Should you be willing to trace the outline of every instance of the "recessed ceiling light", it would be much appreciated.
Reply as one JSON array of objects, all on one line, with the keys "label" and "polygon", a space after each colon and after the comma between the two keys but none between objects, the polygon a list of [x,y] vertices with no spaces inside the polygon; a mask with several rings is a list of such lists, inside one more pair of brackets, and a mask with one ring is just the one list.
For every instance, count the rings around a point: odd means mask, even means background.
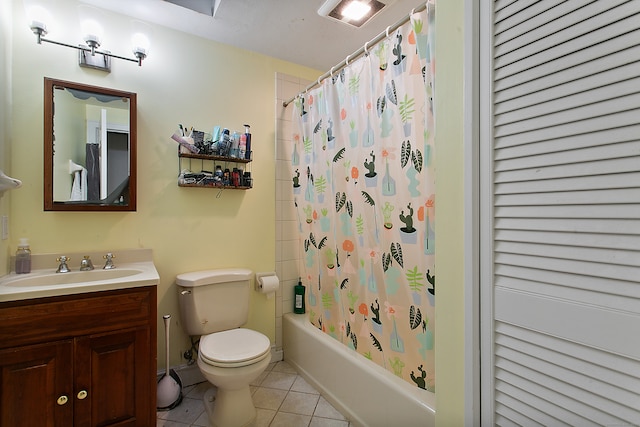
[{"label": "recessed ceiling light", "polygon": [[350,20],[358,21],[362,19],[366,15],[370,12],[371,6],[366,3],[359,1],[354,0],[347,4],[340,12],[342,16]]},{"label": "recessed ceiling light", "polygon": [[318,10],[318,14],[356,27],[360,27],[370,20],[388,4],[395,0],[384,0],[384,2],[376,0],[327,0]]}]

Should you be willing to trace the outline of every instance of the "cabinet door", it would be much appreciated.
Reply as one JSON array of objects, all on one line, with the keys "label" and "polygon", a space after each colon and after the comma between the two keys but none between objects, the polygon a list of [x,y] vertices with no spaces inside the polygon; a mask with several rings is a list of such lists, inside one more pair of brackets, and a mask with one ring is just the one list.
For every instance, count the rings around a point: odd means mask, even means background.
[{"label": "cabinet door", "polygon": [[128,330],[89,336],[76,339],[75,392],[75,426],[107,426],[111,425],[126,426],[149,426],[154,424],[153,419],[148,419],[153,412],[150,407],[152,391],[148,388],[152,382],[151,376],[150,356],[150,331],[148,326]]},{"label": "cabinet door", "polygon": [[0,350],[0,426],[23,427],[43,426],[41,427],[70,426],[73,421],[73,381],[72,377],[73,361],[73,346],[71,341],[60,341],[52,343]]}]

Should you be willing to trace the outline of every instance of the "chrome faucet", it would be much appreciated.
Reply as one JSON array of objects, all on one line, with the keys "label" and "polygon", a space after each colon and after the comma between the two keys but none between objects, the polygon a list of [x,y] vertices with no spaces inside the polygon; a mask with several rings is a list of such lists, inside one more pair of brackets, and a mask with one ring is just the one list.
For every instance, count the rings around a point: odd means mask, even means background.
[{"label": "chrome faucet", "polygon": [[60,257],[55,260],[60,263],[56,271],[56,273],[67,273],[71,271],[66,263],[72,259],[65,256],[60,256]]},{"label": "chrome faucet", "polygon": [[103,268],[104,269],[113,269],[117,267],[113,264],[113,258],[117,258],[116,257],[115,255],[111,253],[108,253],[102,257],[107,260]]},{"label": "chrome faucet", "polygon": [[89,271],[94,269],[93,263],[92,262],[89,255],[85,255],[81,261],[80,271]]}]

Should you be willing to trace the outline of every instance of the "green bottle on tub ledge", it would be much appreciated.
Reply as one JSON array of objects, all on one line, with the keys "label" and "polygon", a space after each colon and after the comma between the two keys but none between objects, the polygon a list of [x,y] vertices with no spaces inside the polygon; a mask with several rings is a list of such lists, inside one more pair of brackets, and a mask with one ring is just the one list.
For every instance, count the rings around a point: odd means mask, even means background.
[{"label": "green bottle on tub ledge", "polygon": [[299,314],[305,314],[305,288],[301,282],[300,276],[298,283],[294,288],[294,313]]}]

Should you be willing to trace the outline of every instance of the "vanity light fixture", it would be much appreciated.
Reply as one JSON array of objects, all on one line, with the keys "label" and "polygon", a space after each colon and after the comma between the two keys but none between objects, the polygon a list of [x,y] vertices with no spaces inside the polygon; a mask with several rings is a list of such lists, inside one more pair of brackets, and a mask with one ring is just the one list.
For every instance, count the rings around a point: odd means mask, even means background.
[{"label": "vanity light fixture", "polygon": [[318,9],[318,14],[341,22],[356,27],[360,27],[370,20],[386,6],[395,0],[326,0],[324,4]]},{"label": "vanity light fixture", "polygon": [[46,23],[51,21],[51,17],[48,11],[40,5],[36,4],[36,0],[25,0],[25,9],[30,28],[37,38],[38,45],[44,42],[72,48],[78,50],[79,66],[111,72],[111,57],[138,63],[140,67],[143,60],[148,56],[150,27],[141,21],[132,21],[132,51],[135,58],[126,57],[113,54],[107,50],[99,50],[103,37],[103,30],[100,20],[100,12],[97,8],[87,5],[79,5],[78,9],[83,39],[86,44],[73,45],[46,38],[48,32]]}]

